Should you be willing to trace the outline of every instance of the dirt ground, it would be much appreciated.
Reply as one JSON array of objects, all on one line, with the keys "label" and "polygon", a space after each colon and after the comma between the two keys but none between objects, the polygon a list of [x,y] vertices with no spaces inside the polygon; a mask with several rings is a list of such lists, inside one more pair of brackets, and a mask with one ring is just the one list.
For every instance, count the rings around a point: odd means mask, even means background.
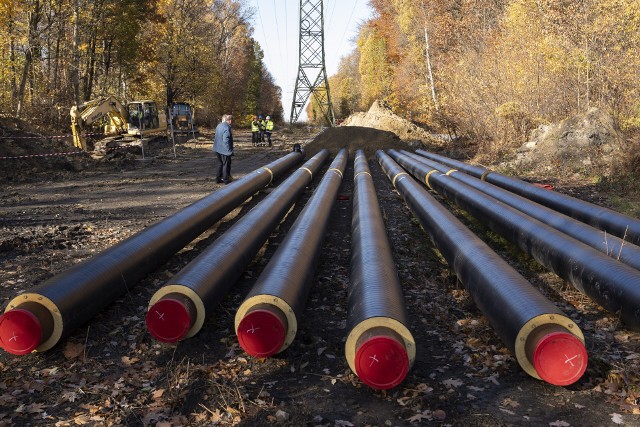
[{"label": "dirt ground", "polygon": [[[569,387],[555,387],[525,374],[491,328],[383,174],[372,153],[377,148],[402,148],[402,142],[391,135],[372,132],[356,141],[351,130],[332,129],[313,140],[319,130],[301,127],[276,133],[274,147],[251,147],[249,132],[236,131],[236,153],[231,172],[237,178],[289,152],[294,143],[303,143],[310,153],[326,145],[335,156],[338,147],[366,148],[403,289],[412,332],[417,344],[417,358],[404,383],[389,391],[376,391],[361,383],[344,360],[349,274],[353,166],[351,161],[339,192],[309,299],[294,343],[283,353],[262,361],[249,356],[238,346],[234,331],[235,312],[320,180],[316,178],[197,336],[175,345],[158,343],[148,333],[144,321],[148,301],[154,292],[270,192],[266,188],[135,286],[126,294],[50,351],[20,356],[0,352],[0,425],[72,426],[77,425],[174,426],[257,425],[320,426],[640,426],[639,393],[640,334],[627,330],[619,321],[478,223],[455,209],[451,209],[583,329],[590,360],[585,375]],[[167,143],[151,143],[143,160],[138,153],[99,161],[82,154],[63,157],[8,158],[23,144],[14,137],[26,134],[4,128],[0,134],[0,216],[0,302],[3,308],[17,295],[220,188],[213,176],[214,161],[207,133],[198,141],[179,141],[176,152]],[[610,203],[609,195],[590,183],[555,180],[556,191],[568,191],[606,205]],[[31,142],[23,152],[65,149],[51,141]]]}]

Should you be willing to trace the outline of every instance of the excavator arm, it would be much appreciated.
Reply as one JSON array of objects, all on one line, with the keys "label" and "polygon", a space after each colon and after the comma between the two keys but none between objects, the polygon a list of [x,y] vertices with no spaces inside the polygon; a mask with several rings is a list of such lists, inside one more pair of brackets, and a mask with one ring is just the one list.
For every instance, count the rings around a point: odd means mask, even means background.
[{"label": "excavator arm", "polygon": [[88,127],[108,117],[108,122],[105,126],[105,134],[119,134],[127,132],[127,110],[114,96],[108,96],[89,101],[79,106],[73,106],[70,111],[71,121],[71,127],[73,136],[74,146],[86,151],[87,149],[85,134]]}]

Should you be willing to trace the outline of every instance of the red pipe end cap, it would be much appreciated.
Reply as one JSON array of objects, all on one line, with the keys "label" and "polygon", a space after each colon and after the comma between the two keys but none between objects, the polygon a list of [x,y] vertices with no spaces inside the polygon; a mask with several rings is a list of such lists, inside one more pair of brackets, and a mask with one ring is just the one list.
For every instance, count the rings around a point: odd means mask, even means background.
[{"label": "red pipe end cap", "polygon": [[285,342],[286,332],[285,326],[280,318],[272,312],[267,310],[256,310],[247,314],[241,321],[238,326],[237,333],[239,344],[247,353],[254,357],[258,357],[262,358],[269,357],[277,353]]},{"label": "red pipe end cap", "polygon": [[9,311],[0,316],[0,346],[9,353],[16,355],[24,355],[29,353],[36,349],[42,338],[42,328],[39,320],[33,313],[27,310],[17,308]]},{"label": "red pipe end cap", "polygon": [[355,360],[355,365],[356,373],[361,380],[370,387],[377,389],[390,389],[400,384],[404,379],[408,372],[409,366],[409,361],[406,349],[402,344],[395,339],[385,336],[374,336],[361,344],[356,353]]},{"label": "red pipe end cap", "polygon": [[582,342],[575,336],[566,332],[554,332],[546,335],[539,341],[535,349],[533,357],[533,364],[539,376],[545,381],[553,385],[564,386],[572,384],[578,380],[584,373],[586,369],[588,360],[587,352]]},{"label": "red pipe end cap", "polygon": [[146,318],[147,327],[152,336],[159,341],[167,343],[174,343],[184,338],[191,327],[191,316],[187,307],[181,302],[175,299],[169,298],[162,299],[155,303],[148,311]]}]

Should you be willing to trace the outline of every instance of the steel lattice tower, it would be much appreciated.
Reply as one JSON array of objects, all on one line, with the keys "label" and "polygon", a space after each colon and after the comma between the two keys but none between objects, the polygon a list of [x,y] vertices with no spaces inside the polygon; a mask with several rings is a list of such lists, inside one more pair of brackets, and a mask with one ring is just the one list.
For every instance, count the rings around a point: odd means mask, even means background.
[{"label": "steel lattice tower", "polygon": [[313,94],[327,122],[332,126],[335,122],[325,64],[323,4],[323,0],[300,0],[300,26],[299,49],[299,66],[292,105],[290,120],[292,124],[297,121],[312,93]]}]

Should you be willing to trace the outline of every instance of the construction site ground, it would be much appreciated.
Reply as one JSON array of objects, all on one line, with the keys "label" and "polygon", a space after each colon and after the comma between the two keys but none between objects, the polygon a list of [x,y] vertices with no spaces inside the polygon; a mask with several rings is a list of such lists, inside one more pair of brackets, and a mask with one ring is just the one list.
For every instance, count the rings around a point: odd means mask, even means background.
[{"label": "construction site ground", "polygon": [[[149,299],[155,291],[271,192],[267,187],[148,276],[50,351],[19,356],[0,353],[0,425],[74,426],[79,425],[170,426],[259,425],[318,426],[591,426],[640,425],[638,378],[640,335],[626,329],[618,320],[467,215],[450,206],[451,210],[496,250],[583,329],[590,360],[586,373],[576,384],[561,388],[530,377],[521,369],[432,244],[379,167],[373,154],[377,148],[409,148],[392,134],[361,128],[330,129],[313,141],[319,129],[298,127],[274,133],[274,147],[251,147],[249,132],[237,130],[232,175],[237,179],[292,150],[293,144],[302,143],[309,155],[325,146],[335,155],[339,147],[366,148],[406,302],[409,324],[417,345],[417,358],[403,384],[388,391],[376,391],[362,384],[350,370],[344,357],[349,277],[353,163],[349,165],[337,198],[310,294],[294,343],[285,351],[267,360],[251,358],[238,346],[233,324],[236,310],[319,182],[318,176],[196,336],[175,345],[158,343],[148,333],[144,321]],[[151,142],[143,160],[138,152],[99,161],[83,155],[62,158],[38,157],[0,160],[0,302],[3,309],[12,298],[220,188],[214,177],[215,163],[208,134],[205,130],[197,141],[179,138],[175,152],[169,143]],[[612,196],[590,182],[559,178],[551,182],[558,190],[608,206]],[[53,141],[25,142],[0,139],[3,157],[61,151],[64,144]],[[5,128],[3,136],[30,135]]]}]

